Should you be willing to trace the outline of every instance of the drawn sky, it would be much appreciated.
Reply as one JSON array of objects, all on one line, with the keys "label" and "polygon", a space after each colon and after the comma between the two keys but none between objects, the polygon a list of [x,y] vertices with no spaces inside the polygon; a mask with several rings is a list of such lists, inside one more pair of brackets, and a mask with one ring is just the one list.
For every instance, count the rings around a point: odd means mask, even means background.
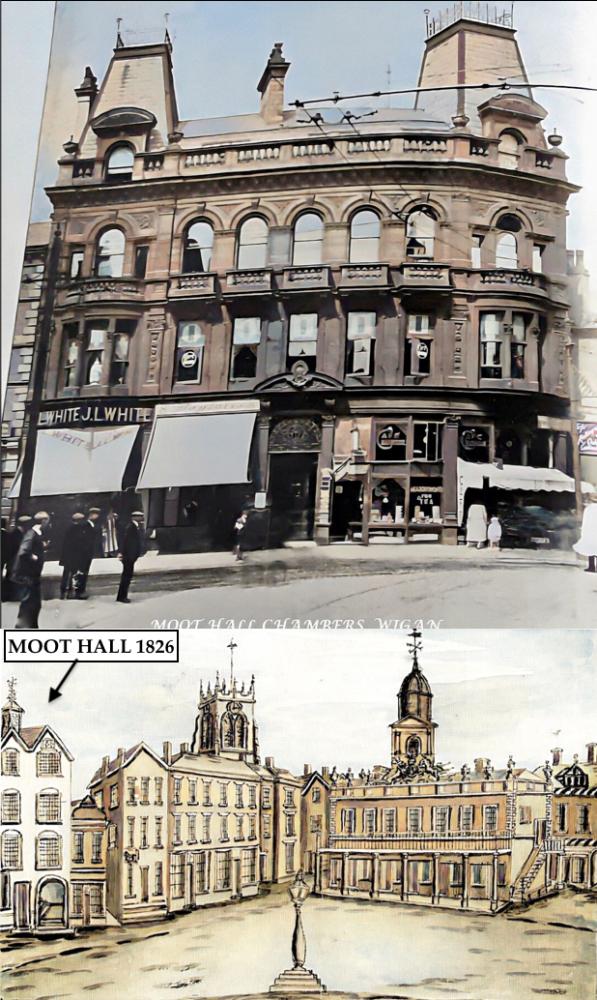
[{"label": "drawn sky", "polygon": [[[511,753],[519,766],[540,766],[555,746],[562,746],[569,760],[575,752],[584,758],[586,743],[597,740],[592,709],[597,645],[597,635],[589,631],[480,630],[437,630],[424,633],[421,664],[434,692],[433,713],[437,723],[436,746],[438,760],[458,766],[482,755],[501,768]],[[236,674],[240,681],[256,676],[257,711],[261,756],[274,756],[276,764],[302,774],[303,764],[336,766],[342,770],[389,762],[389,726],[397,717],[396,693],[410,665],[405,632],[377,631],[304,632],[248,629],[236,635]],[[118,747],[128,748],[142,739],[161,754],[163,740],[170,740],[175,748],[192,739],[200,680],[213,682],[216,672],[229,677],[229,635],[226,631],[182,631],[180,665],[79,665],[67,680],[60,699],[48,705],[48,691],[63,675],[66,665],[12,665],[19,702],[26,711],[23,725],[51,724],[75,756],[73,794],[80,794],[104,755],[114,756]]]}]

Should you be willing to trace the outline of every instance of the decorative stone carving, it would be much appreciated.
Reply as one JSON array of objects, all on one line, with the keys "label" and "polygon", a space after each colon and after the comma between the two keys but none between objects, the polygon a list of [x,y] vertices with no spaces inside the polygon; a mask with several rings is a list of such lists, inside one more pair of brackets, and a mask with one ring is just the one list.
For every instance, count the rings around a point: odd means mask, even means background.
[{"label": "decorative stone carving", "polygon": [[307,418],[284,418],[274,425],[270,433],[269,448],[270,452],[285,452],[292,451],[299,452],[318,451],[321,446],[321,430],[319,426],[314,420]]},{"label": "decorative stone carving", "polygon": [[147,314],[146,323],[146,327],[149,338],[149,357],[147,375],[147,382],[155,383],[159,380],[160,357],[162,337],[165,325],[165,317],[163,312],[151,312]]}]

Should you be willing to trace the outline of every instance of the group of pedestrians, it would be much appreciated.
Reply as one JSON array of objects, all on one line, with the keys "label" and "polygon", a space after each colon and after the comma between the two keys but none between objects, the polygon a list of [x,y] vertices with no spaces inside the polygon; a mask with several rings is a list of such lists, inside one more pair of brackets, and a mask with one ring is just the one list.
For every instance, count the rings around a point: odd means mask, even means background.
[{"label": "group of pedestrians", "polygon": [[469,507],[466,524],[466,542],[469,547],[483,548],[487,543],[490,550],[499,551],[502,535],[502,526],[498,517],[494,515],[488,518],[486,507],[481,504],[473,504]]},{"label": "group of pedestrians", "polygon": [[[59,562],[63,570],[60,583],[60,599],[86,600],[88,579],[93,559],[105,553],[106,525],[111,536],[111,544],[117,548],[108,553],[117,555],[122,564],[122,568],[116,600],[121,603],[131,603],[128,594],[137,559],[146,552],[143,511],[134,511],[122,531],[118,530],[115,515],[109,516],[105,525],[100,529],[101,509],[92,506],[86,513],[76,512],[72,516],[62,542]],[[21,515],[12,530],[3,532],[2,544],[3,598],[19,602],[19,609],[15,629],[37,629],[42,600],[41,587],[42,572],[50,540],[50,515],[43,510],[33,516]]]}]

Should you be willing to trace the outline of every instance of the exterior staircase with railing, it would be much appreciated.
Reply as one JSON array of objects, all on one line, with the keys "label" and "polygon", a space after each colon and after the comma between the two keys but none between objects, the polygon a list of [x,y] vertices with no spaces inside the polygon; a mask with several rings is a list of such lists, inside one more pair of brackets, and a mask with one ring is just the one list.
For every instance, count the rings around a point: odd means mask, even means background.
[{"label": "exterior staircase with railing", "polygon": [[516,904],[525,903],[544,896],[556,886],[539,878],[547,862],[547,841],[543,841],[535,846],[526,860],[511,889],[510,896],[511,903]]}]

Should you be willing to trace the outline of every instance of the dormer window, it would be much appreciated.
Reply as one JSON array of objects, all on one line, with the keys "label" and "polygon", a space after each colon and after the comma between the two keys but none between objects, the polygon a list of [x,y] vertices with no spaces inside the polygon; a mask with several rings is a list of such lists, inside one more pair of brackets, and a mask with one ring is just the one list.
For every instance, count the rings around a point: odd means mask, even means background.
[{"label": "dormer window", "polygon": [[134,153],[130,146],[126,145],[116,145],[108,154],[106,165],[106,179],[111,181],[124,182],[132,180],[134,160]]}]

